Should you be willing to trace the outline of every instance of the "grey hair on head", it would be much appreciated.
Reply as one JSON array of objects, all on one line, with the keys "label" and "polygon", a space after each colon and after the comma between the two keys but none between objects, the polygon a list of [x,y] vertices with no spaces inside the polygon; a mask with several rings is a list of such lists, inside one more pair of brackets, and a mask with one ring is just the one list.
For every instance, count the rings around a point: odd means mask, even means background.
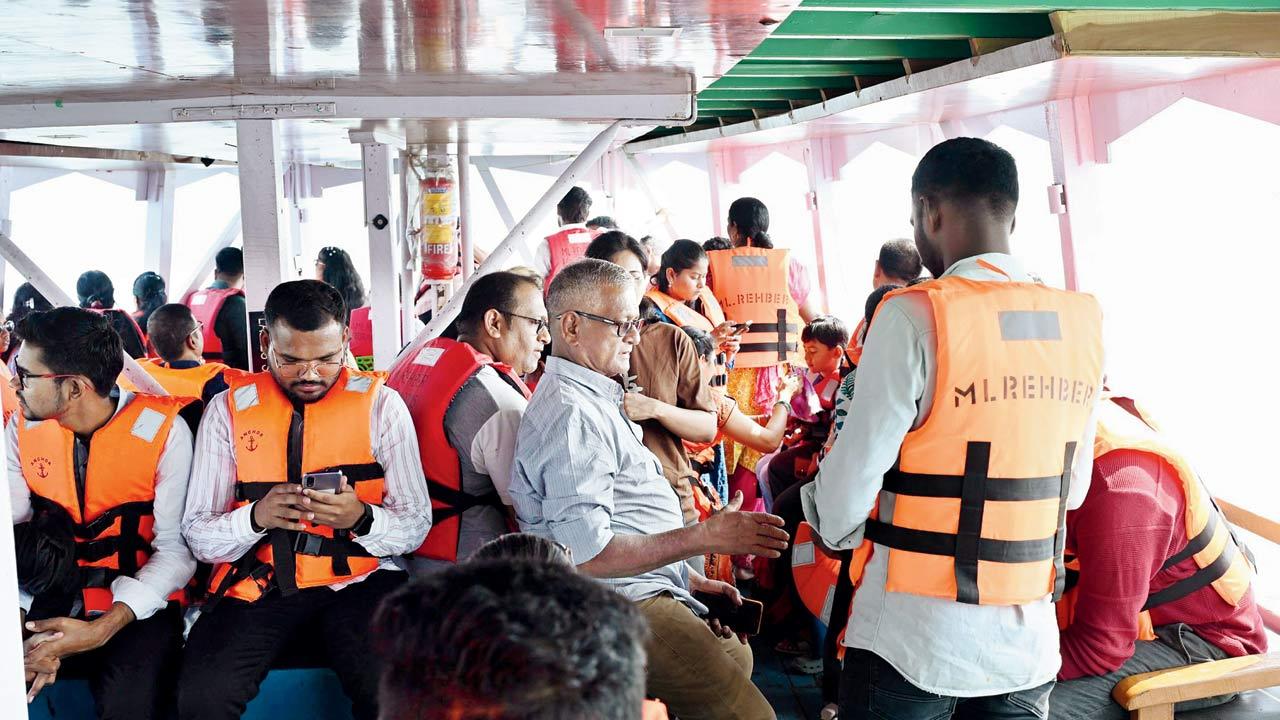
[{"label": "grey hair on head", "polygon": [[584,309],[580,306],[589,299],[596,297],[607,288],[627,289],[633,286],[635,282],[629,273],[621,267],[611,262],[593,259],[583,259],[566,266],[555,275],[548,289],[546,301],[548,312],[553,318],[571,310]]}]

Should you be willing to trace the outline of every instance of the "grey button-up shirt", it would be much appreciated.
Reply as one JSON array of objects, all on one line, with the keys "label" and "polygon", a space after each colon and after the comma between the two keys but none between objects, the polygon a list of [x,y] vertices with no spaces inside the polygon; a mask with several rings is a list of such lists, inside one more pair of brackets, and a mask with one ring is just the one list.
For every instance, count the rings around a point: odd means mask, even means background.
[{"label": "grey button-up shirt", "polygon": [[[565,359],[550,357],[519,427],[510,493],[522,530],[558,541],[571,549],[575,563],[586,563],[600,553],[617,534],[650,535],[678,529],[684,526],[678,501],[656,459],[641,442],[642,430],[622,412],[623,388],[615,381]],[[688,569],[685,563],[677,562],[631,577],[604,580],[633,602],[668,593],[701,611],[703,607],[690,596]]]}]

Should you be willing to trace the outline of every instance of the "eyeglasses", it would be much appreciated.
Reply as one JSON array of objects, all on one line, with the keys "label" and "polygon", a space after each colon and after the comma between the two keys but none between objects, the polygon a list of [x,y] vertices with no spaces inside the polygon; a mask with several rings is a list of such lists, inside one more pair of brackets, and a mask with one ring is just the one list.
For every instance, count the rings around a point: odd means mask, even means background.
[{"label": "eyeglasses", "polygon": [[192,330],[188,334],[188,338],[203,330],[204,326],[203,322],[197,320]]},{"label": "eyeglasses", "polygon": [[48,379],[78,377],[80,375],[74,374],[59,374],[53,373],[37,374],[29,373],[18,365],[15,375],[18,385],[18,389],[24,391],[27,389],[27,384],[28,380],[39,379]]},{"label": "eyeglasses", "polygon": [[578,310],[569,310],[557,316],[557,319],[570,312],[574,313],[591,320],[601,323],[613,326],[618,337],[625,337],[631,333],[638,332],[643,322],[640,318],[624,321],[618,321],[609,318]]},{"label": "eyeglasses", "polygon": [[[321,378],[327,379],[337,376],[343,368],[343,362],[339,360],[319,360],[284,362],[280,360],[273,347],[269,347],[268,353],[270,360],[282,377],[293,379],[302,377],[314,371]],[[329,356],[345,352],[345,348]]]},{"label": "eyeglasses", "polygon": [[519,318],[535,324],[536,328],[536,333],[540,335],[549,328],[549,322],[546,320],[523,315],[500,309],[496,309],[502,314],[507,316]]}]

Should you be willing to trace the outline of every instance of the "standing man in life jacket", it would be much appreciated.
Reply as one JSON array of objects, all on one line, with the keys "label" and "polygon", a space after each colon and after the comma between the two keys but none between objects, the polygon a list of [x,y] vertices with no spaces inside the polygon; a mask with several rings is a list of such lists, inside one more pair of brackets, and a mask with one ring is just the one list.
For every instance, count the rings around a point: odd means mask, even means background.
[{"label": "standing man in life jacket", "polygon": [[384,386],[385,374],[351,370],[342,365],[349,339],[340,292],[321,281],[301,280],[279,284],[267,298],[261,341],[268,370],[231,381],[231,389],[211,400],[200,428],[183,529],[196,558],[215,565],[210,587],[211,599],[189,634],[179,687],[178,714],[184,720],[238,719],[283,647],[303,637],[324,648],[325,661],[338,674],[357,720],[376,719],[378,666],[367,633],[369,617],[380,600],[407,579],[397,558],[420,546],[431,524],[430,504],[412,421],[401,396]]},{"label": "standing man in life jacket", "polygon": [[456,322],[457,339],[437,338],[409,351],[392,370],[387,384],[402,393],[414,419],[419,445],[423,450],[424,468],[433,505],[433,525],[425,543],[415,552],[414,569],[430,570],[468,558],[479,546],[511,530],[513,516],[509,491],[517,434],[530,394],[520,377],[536,369],[543,348],[550,340],[541,287],[534,278],[507,272],[495,272],[477,278],[468,291]]},{"label": "standing man in life jacket", "polygon": [[1017,168],[1010,153],[981,139],[957,138],[933,147],[920,162],[912,178],[913,223],[923,263],[936,279],[892,292],[879,307],[860,362],[850,412],[814,482],[802,488],[803,512],[825,545],[841,550],[874,543],[846,633],[839,715],[844,720],[870,717],[870,709],[894,718],[950,718],[956,710],[1004,718],[1044,718],[1060,662],[1054,604],[1063,589],[1064,516],[1068,508],[1079,506],[1088,490],[1096,409],[1103,371],[1101,309],[1091,296],[1039,286],[1008,250],[1018,196]]},{"label": "standing man in life jacket", "polygon": [[216,253],[214,281],[208,288],[189,293],[182,302],[192,309],[193,316],[205,329],[203,355],[205,359],[223,362],[230,367],[246,371],[250,370],[249,355],[248,314],[243,291],[241,287],[244,271],[242,250],[234,247],[227,247]]},{"label": "standing man in life jacket", "polygon": [[[170,395],[200,399],[205,404],[217,394],[228,389],[227,377],[237,376],[242,373],[216,361],[206,362],[203,357],[204,328],[194,317],[192,311],[186,305],[171,303],[162,306],[152,312],[148,321],[147,332],[150,343],[158,356],[140,361],[141,367],[159,383]],[[121,374],[120,385],[131,390],[135,389],[125,376]]]},{"label": "standing man in life jacket", "polygon": [[[1128,397],[1105,398],[1099,411],[1092,482],[1084,504],[1067,515],[1067,549],[1078,565],[1078,580],[1059,604],[1062,666],[1050,701],[1050,718],[1124,719],[1129,713],[1112,700],[1111,691],[1119,681],[1132,675],[1205,661],[1267,652],[1267,634],[1251,588],[1253,572],[1249,559],[1188,461],[1162,438],[1153,422]],[[1179,711],[1220,704],[1232,695],[1177,705]]]},{"label": "standing man in life jacket", "polygon": [[548,288],[552,279],[564,266],[584,257],[588,244],[602,231],[588,228],[585,224],[589,217],[592,199],[582,187],[573,186],[557,204],[557,212],[560,229],[555,233],[545,238],[536,251],[533,267],[543,278],[543,288]]},{"label": "standing man in life jacket", "polygon": [[[106,317],[83,309],[63,307],[26,316],[16,330],[23,340],[13,384],[20,396],[21,414],[7,427],[8,475],[15,525],[51,515],[65,518],[74,534],[79,577],[76,595],[57,608],[42,597],[23,596],[23,610],[34,610],[23,630],[43,636],[27,658],[28,668],[55,660],[61,666],[56,675],[87,677],[99,718],[163,718],[171,703],[182,638],[182,590],[194,574],[195,562],[181,535],[180,526],[192,458],[192,433],[178,413],[188,400],[130,393],[114,385],[122,367],[122,342]],[[32,679],[32,696],[54,677],[44,672]]]}]

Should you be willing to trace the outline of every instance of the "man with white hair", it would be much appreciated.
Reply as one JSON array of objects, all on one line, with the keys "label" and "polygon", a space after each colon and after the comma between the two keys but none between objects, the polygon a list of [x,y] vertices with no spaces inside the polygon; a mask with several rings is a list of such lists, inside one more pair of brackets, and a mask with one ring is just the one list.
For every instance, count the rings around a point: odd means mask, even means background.
[{"label": "man with white hair", "polygon": [[650,624],[646,691],[666,702],[675,715],[682,718],[774,718],[773,710],[750,680],[752,660],[749,647],[732,639],[732,629],[698,619],[707,609],[692,596],[695,591],[727,595],[735,602],[742,602],[736,588],[691,572],[684,560],[709,553],[754,554],[777,558],[788,540],[780,518],[768,514],[740,512],[741,496],[735,497],[725,510],[700,523],[685,528],[679,505],[657,461],[641,442],[642,430],[626,418],[621,406],[625,390],[618,380],[629,370],[631,352],[639,337],[638,301],[631,275],[613,263],[589,259],[565,267],[549,286],[547,302],[554,350],[520,425],[510,493],[522,528],[566,545],[582,573],[601,579],[637,605]]}]

